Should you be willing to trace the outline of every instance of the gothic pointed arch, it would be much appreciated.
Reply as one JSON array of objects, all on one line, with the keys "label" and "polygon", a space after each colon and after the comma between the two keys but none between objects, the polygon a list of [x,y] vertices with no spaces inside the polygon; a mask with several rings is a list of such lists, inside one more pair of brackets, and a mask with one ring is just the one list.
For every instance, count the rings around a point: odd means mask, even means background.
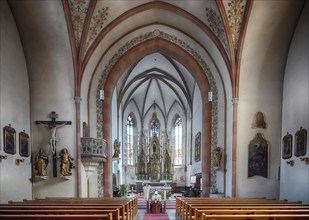
[{"label": "gothic pointed arch", "polygon": [[[101,88],[104,87],[106,97],[103,104],[101,114],[103,114],[103,123],[102,127],[104,137],[107,141],[108,145],[108,154],[111,150],[111,128],[110,130],[111,122],[111,104],[113,91],[120,76],[124,73],[126,68],[132,65],[146,55],[157,52],[161,53],[174,59],[181,63],[190,71],[197,82],[200,89],[202,97],[202,113],[203,111],[202,120],[203,125],[202,134],[202,145],[204,149],[202,159],[207,162],[202,164],[203,182],[203,187],[202,195],[205,196],[209,195],[210,191],[210,170],[211,140],[216,140],[217,137],[212,138],[212,134],[217,134],[211,130],[216,129],[217,122],[213,120],[212,114],[217,111],[217,90],[214,79],[206,63],[192,48],[188,48],[185,43],[169,38],[166,34],[159,32],[160,37],[156,36],[152,33],[146,34],[149,38],[144,40],[136,41],[136,44],[129,48],[127,44],[125,49],[121,48],[121,56],[118,54],[114,56],[109,65],[103,72],[100,84]],[[108,197],[111,191],[110,181],[106,180],[103,185],[107,190],[105,195]],[[209,91],[213,91],[214,98],[212,103],[207,102],[207,95]],[[108,161],[105,170],[107,173],[111,172],[111,161]]]}]

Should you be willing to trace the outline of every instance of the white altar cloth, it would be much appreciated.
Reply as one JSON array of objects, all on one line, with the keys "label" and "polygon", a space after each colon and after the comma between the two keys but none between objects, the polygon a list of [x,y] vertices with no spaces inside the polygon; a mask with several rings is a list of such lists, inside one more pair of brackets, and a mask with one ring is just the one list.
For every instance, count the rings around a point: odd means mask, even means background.
[{"label": "white altar cloth", "polygon": [[148,199],[152,197],[149,195],[151,195],[156,191],[160,192],[159,193],[163,191],[164,194],[163,199],[166,200],[166,192],[170,192],[171,190],[171,186],[151,186],[147,185],[143,187],[144,196],[146,200],[150,200]]}]

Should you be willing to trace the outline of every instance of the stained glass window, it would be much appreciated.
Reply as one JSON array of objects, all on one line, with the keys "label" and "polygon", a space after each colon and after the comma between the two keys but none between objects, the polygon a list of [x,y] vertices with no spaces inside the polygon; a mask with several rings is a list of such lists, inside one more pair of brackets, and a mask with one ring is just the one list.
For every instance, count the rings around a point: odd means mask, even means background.
[{"label": "stained glass window", "polygon": [[133,118],[130,114],[127,119],[127,161],[128,165],[133,165],[133,155],[134,157],[133,150],[133,132],[134,125]]},{"label": "stained glass window", "polygon": [[182,151],[182,138],[183,134],[182,127],[182,119],[179,117],[178,116],[175,122],[175,165],[181,165],[182,163],[183,154]]},{"label": "stained glass window", "polygon": [[159,129],[160,125],[158,120],[155,116],[155,119],[154,117],[150,123],[150,136],[153,137],[159,137]]}]

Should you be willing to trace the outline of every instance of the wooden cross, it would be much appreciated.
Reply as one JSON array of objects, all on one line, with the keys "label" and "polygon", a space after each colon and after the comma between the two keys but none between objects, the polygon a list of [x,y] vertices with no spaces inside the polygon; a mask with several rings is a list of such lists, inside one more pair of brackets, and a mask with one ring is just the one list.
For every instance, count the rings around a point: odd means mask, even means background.
[{"label": "wooden cross", "polygon": [[57,113],[53,111],[49,116],[52,119],[49,121],[36,121],[35,123],[38,125],[43,125],[47,126],[50,130],[49,145],[50,143],[51,150],[53,154],[53,177],[57,177],[57,161],[56,146],[58,141],[56,137],[56,132],[57,128],[59,128],[65,125],[70,125],[73,123],[70,121],[56,121],[56,118],[58,118],[58,114]]}]

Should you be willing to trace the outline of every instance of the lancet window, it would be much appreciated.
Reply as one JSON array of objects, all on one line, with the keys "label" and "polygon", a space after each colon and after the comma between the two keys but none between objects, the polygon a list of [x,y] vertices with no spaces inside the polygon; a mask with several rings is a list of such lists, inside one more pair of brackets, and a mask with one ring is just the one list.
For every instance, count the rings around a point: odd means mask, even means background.
[{"label": "lancet window", "polygon": [[156,116],[157,115],[153,116],[153,117],[150,123],[150,137],[159,137],[159,132],[160,124]]},{"label": "lancet window", "polygon": [[126,142],[127,148],[127,164],[129,165],[133,165],[134,157],[133,149],[134,143],[134,120],[132,115],[130,114],[127,118],[127,135],[126,133],[127,139],[127,144]]},{"label": "lancet window", "polygon": [[174,164],[176,165],[180,165],[182,164],[183,156],[182,145],[183,147],[183,130],[182,121],[181,117],[177,116],[175,122],[175,136],[174,134],[175,141],[174,139],[175,147],[175,159]]}]

